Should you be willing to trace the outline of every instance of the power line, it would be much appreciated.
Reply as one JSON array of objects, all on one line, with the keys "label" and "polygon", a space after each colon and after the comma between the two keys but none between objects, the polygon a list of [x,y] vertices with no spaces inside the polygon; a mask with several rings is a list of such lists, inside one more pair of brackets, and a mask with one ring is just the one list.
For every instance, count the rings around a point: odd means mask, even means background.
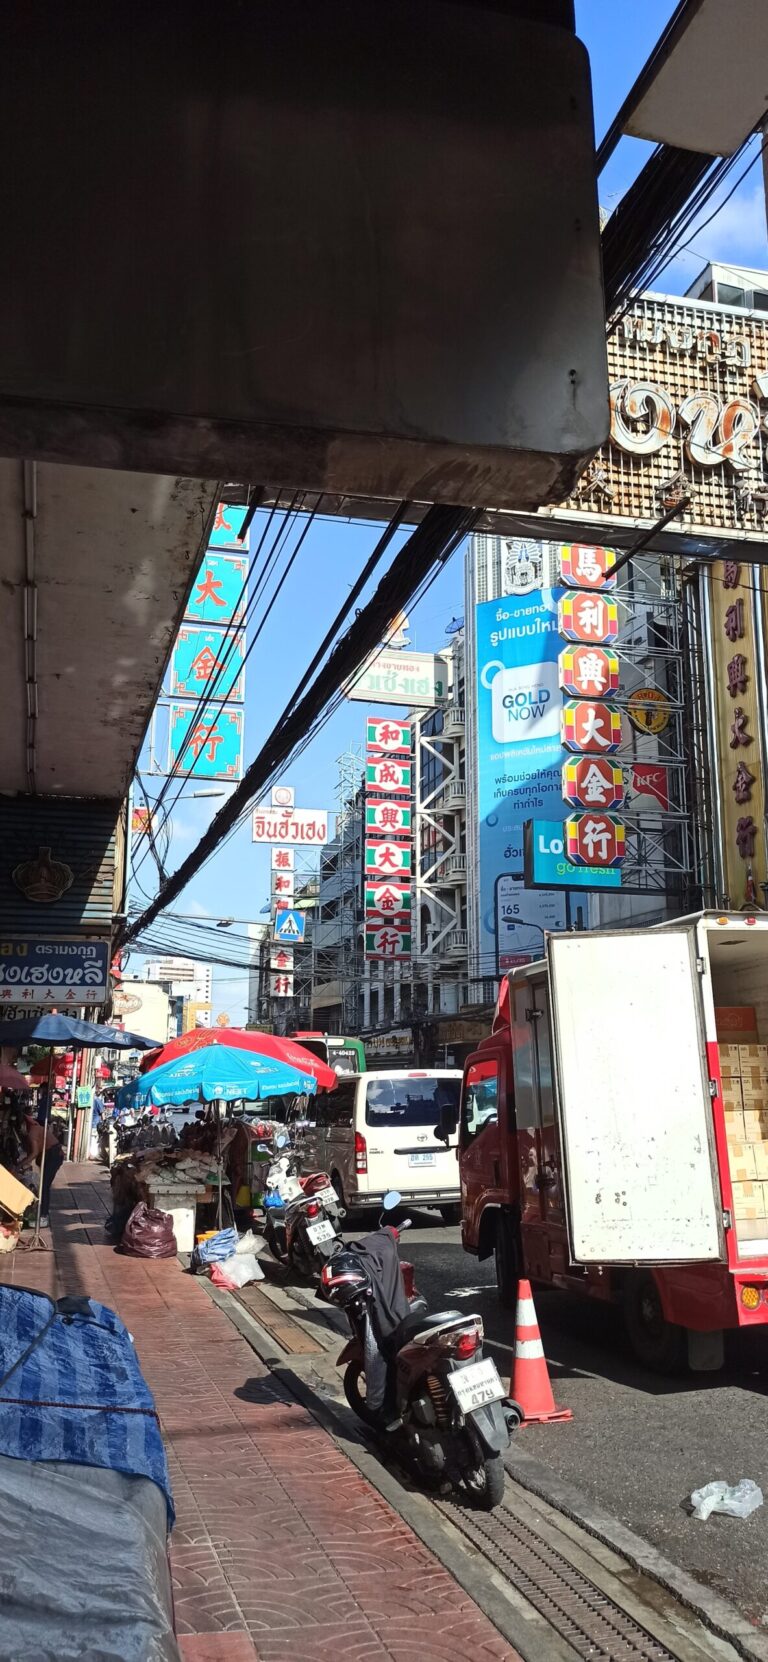
[{"label": "power line", "polygon": [[300,698],[293,694],[263,747],[195,849],[162,887],[147,911],[121,933],[123,943],[135,938],[175,899],[238,820],[244,807],[261,791],[307,731],[317,721],[340,686],[357,671],[364,658],[379,644],[384,626],[403,608],[435,564],[478,522],[479,509],[433,505],[394,558],[375,593],[334,648],[306,695]]}]

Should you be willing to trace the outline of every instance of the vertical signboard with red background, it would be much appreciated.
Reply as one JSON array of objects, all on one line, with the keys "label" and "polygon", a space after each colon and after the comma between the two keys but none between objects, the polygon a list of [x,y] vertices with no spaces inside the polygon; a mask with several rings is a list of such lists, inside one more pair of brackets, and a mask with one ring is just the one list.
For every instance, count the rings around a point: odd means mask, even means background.
[{"label": "vertical signboard with red background", "polygon": [[412,948],[411,910],[412,896],[411,766],[411,724],[390,719],[368,718],[366,728],[364,876],[365,955],[368,959],[392,961],[411,957]]},{"label": "vertical signboard with red background", "polygon": [[561,689],[570,696],[564,702],[562,714],[562,744],[574,757],[563,764],[562,797],[574,809],[565,824],[565,852],[572,865],[606,870],[620,864],[625,854],[625,827],[611,811],[622,802],[622,772],[608,760],[620,747],[622,736],[621,714],[611,703],[619,687],[619,662],[611,647],[619,632],[619,609],[610,592],[615,586],[613,549],[566,543],[561,549],[561,578],[571,591],[561,598],[558,609],[559,632],[572,644],[560,653],[559,678]]}]

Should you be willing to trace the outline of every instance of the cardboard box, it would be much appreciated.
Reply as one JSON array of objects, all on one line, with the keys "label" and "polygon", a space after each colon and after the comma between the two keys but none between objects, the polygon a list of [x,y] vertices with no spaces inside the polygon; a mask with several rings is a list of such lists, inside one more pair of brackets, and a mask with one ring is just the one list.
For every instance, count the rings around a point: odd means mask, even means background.
[{"label": "cardboard box", "polygon": [[724,1080],[728,1078],[740,1078],[741,1062],[739,1045],[734,1043],[718,1043],[718,1053],[721,1075]]},{"label": "cardboard box", "polygon": [[715,1006],[715,1016],[717,1037],[724,1040],[741,1038],[745,1043],[756,1031],[756,1012],[754,1007],[742,1006]]},{"label": "cardboard box", "polygon": [[744,1107],[744,1141],[750,1143],[763,1142],[768,1136],[768,1114]]},{"label": "cardboard box", "polygon": [[740,1043],[738,1046],[740,1070],[743,1076],[745,1069],[749,1067],[768,1068],[768,1047],[757,1043]]},{"label": "cardboard box", "polygon": [[755,1144],[735,1142],[729,1143],[728,1154],[730,1172],[732,1181],[737,1182],[756,1180],[760,1176],[757,1172],[754,1149]]},{"label": "cardboard box", "polygon": [[742,1110],[734,1111],[726,1108],[724,1114],[726,1134],[729,1146],[732,1140],[743,1144],[746,1140],[745,1131],[744,1115]]},{"label": "cardboard box", "polygon": [[739,1243],[750,1241],[756,1243],[752,1251],[756,1251],[758,1242],[762,1244],[762,1256],[768,1251],[768,1219],[763,1218],[755,1220],[738,1220],[737,1236]]},{"label": "cardboard box", "polygon": [[764,1185],[760,1182],[749,1180],[741,1182],[732,1182],[732,1188],[734,1215],[737,1220],[754,1220],[766,1217],[765,1206]]},{"label": "cardboard box", "polygon": [[737,1079],[731,1080],[725,1079],[722,1084],[722,1099],[724,1111],[740,1113],[743,1109],[743,1099],[741,1081]]},{"label": "cardboard box", "polygon": [[752,1095],[762,1096],[768,1100],[768,1072],[762,1068],[747,1066],[743,1071],[741,1077],[742,1092],[745,1096],[748,1092]]},{"label": "cardboard box", "polygon": [[0,1165],[0,1209],[14,1218],[20,1219],[29,1206],[34,1202],[35,1197],[31,1190],[21,1183],[5,1168]]},{"label": "cardboard box", "polygon": [[755,1165],[755,1175],[759,1180],[768,1181],[768,1140],[764,1139],[760,1142],[756,1141],[750,1145],[752,1149]]}]

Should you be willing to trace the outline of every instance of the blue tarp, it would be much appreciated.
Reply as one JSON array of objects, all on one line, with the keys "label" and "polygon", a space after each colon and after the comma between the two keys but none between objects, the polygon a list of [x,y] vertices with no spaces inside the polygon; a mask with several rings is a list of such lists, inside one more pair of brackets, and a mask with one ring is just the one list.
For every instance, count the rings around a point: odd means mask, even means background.
[{"label": "blue tarp", "polygon": [[175,1516],[164,1446],[152,1396],[140,1370],[136,1352],[126,1328],[112,1310],[87,1298],[61,1299],[56,1306],[44,1296],[17,1287],[0,1285],[0,1455],[36,1462],[59,1461],[102,1468],[151,1479],[165,1494],[170,1527]]}]

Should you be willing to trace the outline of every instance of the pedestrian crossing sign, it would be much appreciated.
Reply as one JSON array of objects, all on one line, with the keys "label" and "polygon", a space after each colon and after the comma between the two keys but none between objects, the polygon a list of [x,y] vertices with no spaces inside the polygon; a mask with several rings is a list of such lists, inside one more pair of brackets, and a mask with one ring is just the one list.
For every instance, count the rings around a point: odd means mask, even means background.
[{"label": "pedestrian crossing sign", "polygon": [[276,941],[287,943],[300,943],[304,941],[306,924],[306,913],[286,907],[278,910],[275,914],[273,936]]}]

